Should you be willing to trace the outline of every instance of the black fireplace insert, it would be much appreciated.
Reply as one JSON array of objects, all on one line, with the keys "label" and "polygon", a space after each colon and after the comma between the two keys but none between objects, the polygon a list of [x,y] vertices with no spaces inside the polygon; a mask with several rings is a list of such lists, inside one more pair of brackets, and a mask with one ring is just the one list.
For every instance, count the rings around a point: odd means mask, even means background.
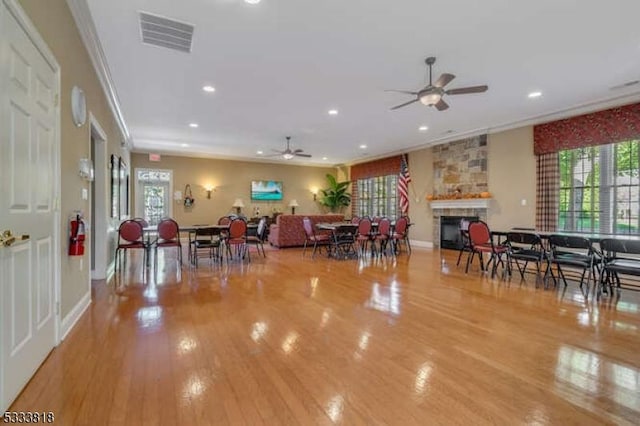
[{"label": "black fireplace insert", "polygon": [[467,222],[478,220],[479,216],[442,216],[440,219],[440,247],[442,248],[460,250],[463,246],[463,242],[460,230],[461,221],[466,220]]}]

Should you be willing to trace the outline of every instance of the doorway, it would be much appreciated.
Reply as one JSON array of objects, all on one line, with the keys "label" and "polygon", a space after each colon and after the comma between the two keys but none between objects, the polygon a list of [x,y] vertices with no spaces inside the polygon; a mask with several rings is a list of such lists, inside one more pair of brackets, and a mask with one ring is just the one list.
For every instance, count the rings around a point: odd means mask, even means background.
[{"label": "doorway", "polygon": [[97,280],[106,279],[107,275],[108,253],[108,220],[107,216],[110,211],[108,208],[108,197],[107,192],[108,184],[107,161],[107,137],[96,118],[90,113],[90,127],[91,158],[94,165],[94,179],[91,185],[91,192],[90,196],[91,204],[91,219],[92,223],[90,227],[91,251],[91,280]]},{"label": "doorway", "polygon": [[172,205],[171,201],[172,187],[172,170],[147,169],[135,169],[136,192],[136,217],[140,217],[145,219],[149,225],[157,225],[163,217],[172,217]]}]

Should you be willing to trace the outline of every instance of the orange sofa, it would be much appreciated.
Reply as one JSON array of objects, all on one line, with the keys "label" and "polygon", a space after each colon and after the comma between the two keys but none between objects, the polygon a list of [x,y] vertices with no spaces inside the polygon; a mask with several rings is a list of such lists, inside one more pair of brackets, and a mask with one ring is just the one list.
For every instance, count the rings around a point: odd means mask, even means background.
[{"label": "orange sofa", "polygon": [[339,222],[344,220],[344,214],[310,215],[292,215],[282,214],[277,217],[276,222],[270,226],[268,240],[271,245],[279,248],[288,247],[303,246],[305,241],[305,234],[303,226],[303,217],[309,217],[314,227],[317,223],[328,222]]}]

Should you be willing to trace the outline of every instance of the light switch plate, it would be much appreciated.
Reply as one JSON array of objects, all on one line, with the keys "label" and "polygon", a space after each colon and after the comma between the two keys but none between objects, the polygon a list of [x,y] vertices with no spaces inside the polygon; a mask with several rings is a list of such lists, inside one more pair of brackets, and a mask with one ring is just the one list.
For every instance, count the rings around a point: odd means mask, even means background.
[{"label": "light switch plate", "polygon": [[88,200],[88,190],[86,188],[82,188],[81,195],[82,200]]}]

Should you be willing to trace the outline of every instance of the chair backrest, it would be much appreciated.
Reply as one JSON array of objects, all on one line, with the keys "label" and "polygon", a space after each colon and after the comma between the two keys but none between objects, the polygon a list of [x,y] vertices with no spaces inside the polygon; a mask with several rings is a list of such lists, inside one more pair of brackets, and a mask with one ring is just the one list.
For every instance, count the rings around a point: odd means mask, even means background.
[{"label": "chair backrest", "polygon": [[232,220],[231,218],[227,216],[222,216],[224,217],[219,218],[218,223],[220,225],[228,225],[230,224]]},{"label": "chair backrest", "polygon": [[143,218],[139,217],[135,217],[137,218],[133,218],[134,221],[139,222],[142,226],[144,228],[149,226],[149,225],[148,221]]},{"label": "chair backrest", "polygon": [[353,216],[351,220],[351,223],[356,224],[358,224],[360,221],[361,220],[360,217],[356,216]]},{"label": "chair backrest", "polygon": [[313,226],[310,219],[311,218],[305,217],[303,219],[303,226],[305,233],[307,237],[312,237],[316,234],[314,234]]},{"label": "chair backrest", "polygon": [[510,244],[527,245],[531,247],[541,245],[541,238],[538,234],[526,232],[507,232],[507,240]]},{"label": "chair backrest", "polygon": [[635,240],[613,239],[602,239],[599,244],[601,249],[609,255],[612,256],[619,253],[623,254],[627,254],[640,255],[640,241]]},{"label": "chair backrest", "polygon": [[362,236],[365,236],[370,234],[371,233],[372,223],[370,218],[366,217],[363,217],[358,224],[358,234]]},{"label": "chair backrest", "polygon": [[469,239],[472,245],[479,245],[490,244],[492,243],[490,230],[488,226],[485,222],[481,221],[473,221],[469,223],[468,231]]},{"label": "chair backrest", "polygon": [[564,235],[554,234],[549,236],[549,242],[552,249],[557,248],[582,249],[592,251],[592,243],[588,238],[580,236],[572,236]]},{"label": "chair backrest", "polygon": [[267,218],[263,217],[259,220],[257,228],[257,237],[262,240],[264,239],[264,234],[266,230],[266,219]]},{"label": "chair backrest", "polygon": [[395,233],[400,234],[405,234],[405,233],[407,229],[407,218],[403,216],[397,219],[395,225]]},{"label": "chair backrest", "polygon": [[121,223],[118,233],[120,238],[128,242],[135,242],[142,241],[143,233],[143,228],[140,222],[130,219],[132,220],[127,220]]},{"label": "chair backrest", "polygon": [[164,219],[157,225],[158,235],[161,240],[174,240],[178,238],[179,234],[179,226],[175,220],[171,219]]},{"label": "chair backrest", "polygon": [[381,235],[385,236],[389,236],[390,233],[391,223],[390,219],[384,217],[378,220],[378,234]]},{"label": "chair backrest", "polygon": [[229,229],[229,239],[236,239],[244,237],[246,235],[247,223],[242,219],[238,218],[231,221]]}]

